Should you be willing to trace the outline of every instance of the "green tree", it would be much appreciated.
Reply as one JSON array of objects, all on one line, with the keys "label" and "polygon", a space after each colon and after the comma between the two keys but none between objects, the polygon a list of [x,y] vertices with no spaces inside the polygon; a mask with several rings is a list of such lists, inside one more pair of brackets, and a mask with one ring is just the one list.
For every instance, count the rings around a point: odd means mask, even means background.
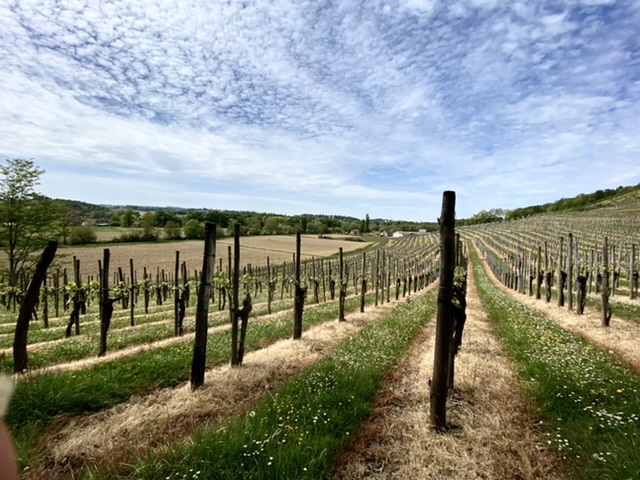
[{"label": "green tree", "polygon": [[77,211],[67,204],[62,203],[58,205],[58,209],[60,221],[60,231],[62,238],[63,244],[67,244],[68,239],[69,235],[69,228],[76,227],[82,225],[82,220],[79,213]]},{"label": "green tree", "polygon": [[128,207],[121,215],[120,220],[120,225],[127,228],[132,227],[136,225],[140,218],[140,214]]},{"label": "green tree", "polygon": [[198,221],[194,218],[187,220],[184,226],[184,235],[186,239],[203,239],[205,234],[205,227],[203,223]]},{"label": "green tree", "polygon": [[85,244],[95,243],[97,240],[97,236],[95,232],[93,227],[85,225],[79,225],[81,226],[76,226],[71,229],[70,242],[72,245]]},{"label": "green tree", "polygon": [[18,158],[9,160],[0,167],[0,247],[6,254],[8,261],[8,277],[10,286],[16,286],[18,274],[21,270],[30,270],[38,259],[33,254],[42,250],[54,234],[57,215],[53,202],[35,191],[35,187],[40,184],[40,178],[44,171],[35,165],[32,160]]},{"label": "green tree", "polygon": [[157,240],[158,235],[155,229],[156,223],[156,219],[154,213],[150,212],[146,212],[142,217],[140,223],[143,233],[141,240]]},{"label": "green tree", "polygon": [[177,240],[182,239],[182,229],[181,224],[173,220],[169,220],[164,227],[164,238],[168,240]]},{"label": "green tree", "polygon": [[266,234],[275,234],[279,233],[279,230],[282,219],[282,217],[276,216],[268,216],[264,223],[264,230]]}]

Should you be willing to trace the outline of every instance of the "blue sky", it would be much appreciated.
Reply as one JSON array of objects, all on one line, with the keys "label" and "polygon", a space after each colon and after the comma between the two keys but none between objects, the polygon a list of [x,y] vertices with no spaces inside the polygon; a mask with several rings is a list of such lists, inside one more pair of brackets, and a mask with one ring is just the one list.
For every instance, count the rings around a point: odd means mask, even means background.
[{"label": "blue sky", "polygon": [[109,1],[87,0],[2,0],[0,10],[0,158],[31,158],[46,171],[39,190],[46,195],[95,203],[195,207],[294,214],[315,213],[434,222],[439,214],[443,190],[456,190],[458,218],[467,218],[483,209],[524,207],[607,188],[640,183],[640,1],[582,0],[539,2],[484,0],[286,1],[149,0]]}]

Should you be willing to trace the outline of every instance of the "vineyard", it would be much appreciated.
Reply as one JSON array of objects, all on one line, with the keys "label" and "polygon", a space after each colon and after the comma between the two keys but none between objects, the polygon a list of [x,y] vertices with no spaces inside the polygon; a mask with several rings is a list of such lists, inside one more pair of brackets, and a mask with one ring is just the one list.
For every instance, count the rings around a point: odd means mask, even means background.
[{"label": "vineyard", "polygon": [[[113,256],[94,248],[73,250],[49,271],[28,330],[28,368],[15,375],[17,386],[6,421],[13,432],[24,478],[547,478],[640,479],[640,347],[640,299],[638,293],[640,202],[632,194],[621,201],[581,214],[550,214],[459,229],[458,256],[468,255],[465,328],[448,405],[448,431],[437,433],[429,426],[429,385],[433,370],[437,284],[440,271],[440,236],[431,234],[367,244],[287,237],[260,244],[257,239],[217,241],[209,291],[201,287],[208,284],[201,242],[182,242],[184,248],[144,257],[141,250],[128,257],[111,246]],[[16,370],[12,351],[18,306],[24,291],[3,288],[0,297],[4,306],[0,322],[0,369],[8,375]],[[192,365],[201,292],[207,305],[205,383],[193,389]],[[114,309],[106,332],[104,320],[105,290]]]}]

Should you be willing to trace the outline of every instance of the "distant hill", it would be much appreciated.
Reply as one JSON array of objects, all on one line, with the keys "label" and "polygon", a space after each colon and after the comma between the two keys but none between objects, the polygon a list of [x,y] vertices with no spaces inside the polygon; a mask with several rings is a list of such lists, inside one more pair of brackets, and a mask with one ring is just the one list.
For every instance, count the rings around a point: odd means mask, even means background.
[{"label": "distant hill", "polygon": [[554,202],[511,210],[507,211],[505,218],[511,220],[527,217],[532,215],[544,213],[588,211],[605,208],[627,208],[636,209],[640,208],[640,184],[634,186],[620,187],[613,189],[598,190],[589,194],[580,194],[574,197],[568,198],[562,198]]}]

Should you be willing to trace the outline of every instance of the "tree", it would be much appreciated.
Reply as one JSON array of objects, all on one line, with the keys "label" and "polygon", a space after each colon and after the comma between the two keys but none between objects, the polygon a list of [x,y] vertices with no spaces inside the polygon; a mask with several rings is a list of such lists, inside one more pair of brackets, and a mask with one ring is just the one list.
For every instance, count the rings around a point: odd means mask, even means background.
[{"label": "tree", "polygon": [[36,192],[35,188],[40,182],[40,178],[44,171],[35,165],[32,160],[18,158],[6,161],[4,165],[0,166],[0,248],[6,253],[8,261],[8,278],[10,287],[16,287],[19,272],[23,270],[30,270],[38,259],[32,254],[43,249],[52,236],[51,232],[55,231],[56,211],[52,201]]},{"label": "tree", "polygon": [[128,208],[121,214],[120,221],[120,225],[123,227],[133,227],[138,221],[141,215],[130,208]]},{"label": "tree", "polygon": [[173,220],[169,220],[164,227],[164,235],[165,239],[170,240],[177,240],[182,239],[182,229],[181,224]]},{"label": "tree", "polygon": [[86,225],[80,225],[72,228],[70,238],[70,242],[72,245],[87,244],[93,243],[97,242],[97,236],[94,230],[94,228]]},{"label": "tree", "polygon": [[203,239],[205,236],[205,225],[197,220],[193,218],[186,221],[184,228],[184,235],[186,239]]},{"label": "tree", "polygon": [[62,243],[66,245],[68,243],[69,231],[69,227],[73,228],[82,224],[82,220],[79,213],[67,204],[62,203],[58,203],[57,210],[59,212],[60,224],[60,233],[62,237]]},{"label": "tree", "polygon": [[150,239],[152,238],[157,239],[157,234],[155,230],[156,223],[156,219],[154,213],[150,212],[146,212],[142,217],[140,223],[141,228],[142,226],[143,232],[143,240],[148,238]]}]

